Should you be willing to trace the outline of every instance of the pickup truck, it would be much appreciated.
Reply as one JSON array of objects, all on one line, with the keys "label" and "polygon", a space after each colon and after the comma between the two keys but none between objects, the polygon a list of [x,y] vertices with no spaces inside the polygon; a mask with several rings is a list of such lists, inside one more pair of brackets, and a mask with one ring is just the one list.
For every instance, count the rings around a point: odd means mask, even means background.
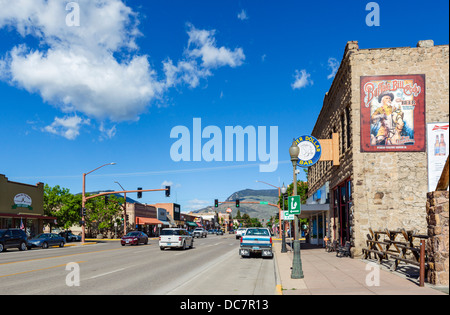
[{"label": "pickup truck", "polygon": [[192,233],[192,234],[194,238],[196,237],[198,238],[203,237],[201,238],[205,237],[206,238],[208,233],[205,229],[201,228],[196,228]]},{"label": "pickup truck", "polygon": [[270,231],[266,228],[248,228],[245,234],[241,236],[240,241],[240,246],[239,253],[243,258],[248,257],[253,253],[261,254],[262,257],[266,257],[273,258],[272,245],[272,240]]}]

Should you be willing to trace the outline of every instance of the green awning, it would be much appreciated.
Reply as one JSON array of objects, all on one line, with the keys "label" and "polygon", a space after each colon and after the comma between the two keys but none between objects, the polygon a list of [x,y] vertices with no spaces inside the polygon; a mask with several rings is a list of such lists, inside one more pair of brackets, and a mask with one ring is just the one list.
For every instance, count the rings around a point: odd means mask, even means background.
[{"label": "green awning", "polygon": [[197,227],[197,224],[193,222],[187,221],[186,220],[186,224],[189,226],[192,226]]}]

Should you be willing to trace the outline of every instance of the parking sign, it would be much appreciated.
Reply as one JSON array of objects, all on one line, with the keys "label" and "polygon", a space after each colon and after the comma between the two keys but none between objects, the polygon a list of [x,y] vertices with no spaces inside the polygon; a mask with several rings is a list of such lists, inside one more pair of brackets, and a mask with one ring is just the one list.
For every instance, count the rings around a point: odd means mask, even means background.
[{"label": "parking sign", "polygon": [[300,196],[292,196],[288,197],[289,210],[289,214],[299,215],[301,212],[301,203]]}]

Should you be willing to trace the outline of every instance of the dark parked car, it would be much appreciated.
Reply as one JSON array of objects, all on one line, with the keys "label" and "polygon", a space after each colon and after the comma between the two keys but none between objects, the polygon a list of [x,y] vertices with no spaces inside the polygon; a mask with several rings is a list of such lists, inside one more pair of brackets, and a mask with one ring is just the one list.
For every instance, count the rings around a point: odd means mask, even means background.
[{"label": "dark parked car", "polygon": [[27,249],[28,244],[27,237],[26,233],[23,230],[19,229],[12,228],[10,229],[1,229],[0,232],[0,252],[4,251],[9,248],[17,248],[22,251]]},{"label": "dark parked car", "polygon": [[60,232],[59,235],[65,238],[66,242],[79,241],[81,241],[81,236],[79,235],[75,235],[70,231],[62,231],[64,232]]},{"label": "dark parked car", "polygon": [[148,237],[145,233],[138,231],[132,231],[134,232],[130,232],[126,235],[122,237],[121,241],[121,245],[124,246],[127,244],[132,245],[139,245],[139,243],[148,244]]},{"label": "dark parked car", "polygon": [[42,249],[46,249],[50,246],[55,246],[64,247],[65,243],[65,238],[57,234],[53,233],[43,233],[36,236],[29,240],[28,241],[28,248],[30,249],[33,247],[41,247]]},{"label": "dark parked car", "polygon": [[224,233],[222,229],[218,229],[216,233],[218,235],[223,235]]}]

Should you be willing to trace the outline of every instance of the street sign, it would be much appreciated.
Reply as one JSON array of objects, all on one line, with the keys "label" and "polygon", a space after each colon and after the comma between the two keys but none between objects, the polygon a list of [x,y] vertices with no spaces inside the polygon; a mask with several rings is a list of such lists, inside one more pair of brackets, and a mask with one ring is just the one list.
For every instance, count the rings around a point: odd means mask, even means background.
[{"label": "street sign", "polygon": [[294,220],[294,214],[289,214],[289,212],[290,211],[286,210],[282,212],[283,214],[283,218],[281,219],[289,221],[290,220]]},{"label": "street sign", "polygon": [[301,203],[300,196],[289,196],[288,199],[289,210],[289,214],[299,215],[301,212]]},{"label": "street sign", "polygon": [[266,201],[260,201],[260,204],[267,205],[268,205],[268,202]]}]

